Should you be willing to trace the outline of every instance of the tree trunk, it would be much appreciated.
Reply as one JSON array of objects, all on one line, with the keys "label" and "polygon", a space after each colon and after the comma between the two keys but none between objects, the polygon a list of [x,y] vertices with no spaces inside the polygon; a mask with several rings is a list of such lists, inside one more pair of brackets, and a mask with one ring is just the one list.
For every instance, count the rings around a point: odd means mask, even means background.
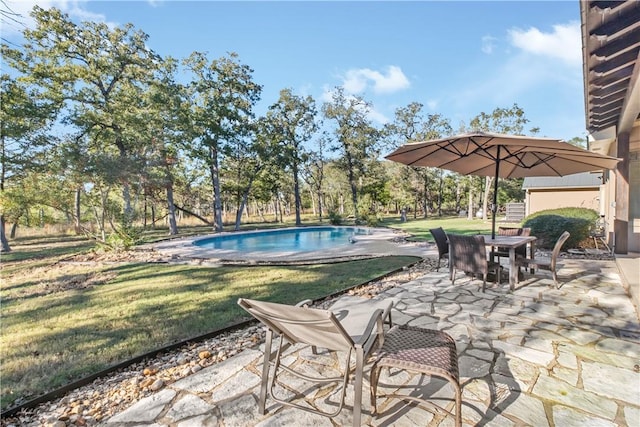
[{"label": "tree trunk", "polygon": [[9,238],[14,239],[16,238],[18,226],[18,221],[16,220],[17,221],[12,224]]},{"label": "tree trunk", "polygon": [[426,219],[428,216],[428,196],[427,198],[428,190],[428,179],[425,177],[423,180],[423,196],[422,200],[423,216]]},{"label": "tree trunk", "polygon": [[130,187],[128,183],[124,183],[122,190],[124,205],[123,213],[124,215],[124,219],[125,223],[130,223],[133,219],[133,210],[131,204]]},{"label": "tree trunk", "polygon": [[485,177],[485,185],[483,197],[483,220],[487,220],[488,216],[487,212],[489,195],[491,189],[491,185],[493,181],[493,177]]},{"label": "tree trunk", "polygon": [[298,170],[298,166],[297,162],[294,162],[292,167],[293,171],[294,187],[294,192],[295,214],[295,225],[300,227],[301,223],[301,198],[299,184]]},{"label": "tree trunk", "polygon": [[439,185],[438,206],[438,216],[441,217],[442,215],[442,210],[443,194],[442,196],[443,190],[443,179],[442,172],[440,172],[439,175]]},{"label": "tree trunk", "polygon": [[473,211],[473,194],[471,186],[469,189],[468,198],[468,214],[467,216],[468,220],[473,220],[474,216]]},{"label": "tree trunk", "polygon": [[219,169],[217,151],[216,147],[210,147],[210,171],[213,188],[213,192],[214,228],[218,232],[223,232],[222,209],[221,192],[220,188]]},{"label": "tree trunk", "polygon": [[5,226],[5,219],[4,215],[0,215],[0,252],[4,253],[12,251],[11,250],[7,237],[6,239]]},{"label": "tree trunk", "polygon": [[81,189],[80,187],[75,190],[74,207],[74,211],[75,221],[74,228],[76,235],[80,235],[82,233],[81,226]]},{"label": "tree trunk", "polygon": [[178,211],[183,212],[196,218],[200,220],[204,223],[208,225],[213,225],[209,220],[196,213],[195,213],[184,208],[174,204],[175,207]]},{"label": "tree trunk", "polygon": [[147,194],[144,195],[143,210],[143,228],[145,229],[147,228],[148,208],[148,199]]},{"label": "tree trunk", "polygon": [[358,208],[357,204],[358,200],[357,195],[357,184],[355,180],[354,167],[352,163],[350,156],[347,160],[348,166],[348,179],[351,191],[353,207],[354,222],[357,224],[358,222],[358,214],[357,210]]},{"label": "tree trunk", "polygon": [[251,187],[251,181],[248,186],[244,192],[241,199],[240,205],[236,213],[235,227],[234,230],[237,231],[240,229],[241,221],[242,214],[245,209],[250,191]]},{"label": "tree trunk", "polygon": [[175,208],[173,196],[173,185],[168,185],[166,189],[167,202],[168,208],[169,230],[169,235],[177,235],[178,231],[175,213],[176,209]]}]

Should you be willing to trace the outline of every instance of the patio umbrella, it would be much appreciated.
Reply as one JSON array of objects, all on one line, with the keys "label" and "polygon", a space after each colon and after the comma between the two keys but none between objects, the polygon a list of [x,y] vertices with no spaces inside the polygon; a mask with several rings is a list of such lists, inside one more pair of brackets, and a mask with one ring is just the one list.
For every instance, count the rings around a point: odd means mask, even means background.
[{"label": "patio umbrella", "polygon": [[437,167],[457,172],[463,175],[494,176],[492,238],[495,237],[495,223],[496,215],[498,178],[516,178],[536,176],[561,176],[584,172],[615,168],[619,159],[598,154],[572,145],[557,139],[479,132],[475,132],[421,142],[412,142],[403,145],[384,158],[411,166]]}]

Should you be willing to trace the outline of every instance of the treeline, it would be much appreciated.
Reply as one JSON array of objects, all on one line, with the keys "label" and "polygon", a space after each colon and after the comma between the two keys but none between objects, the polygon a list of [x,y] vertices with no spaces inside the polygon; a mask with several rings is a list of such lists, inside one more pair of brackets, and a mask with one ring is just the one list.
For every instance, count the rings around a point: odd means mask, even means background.
[{"label": "treeline", "polygon": [[[262,86],[253,80],[253,70],[234,53],[210,60],[205,52],[194,52],[186,58],[161,57],[147,46],[148,35],[129,24],[115,29],[98,22],[74,23],[56,8],[46,10],[36,6],[31,14],[36,19],[36,28],[24,30],[24,45],[2,44],[0,211],[2,251],[11,250],[4,225],[28,224],[64,222],[106,244],[133,238],[135,227],[161,221],[168,224],[169,234],[178,234],[178,215],[189,215],[211,225],[215,231],[223,231],[225,222],[237,229],[248,209],[265,219],[282,220],[283,212],[295,214],[296,224],[301,224],[301,211],[310,211],[321,220],[339,215],[352,217],[357,221],[374,222],[381,213],[407,210],[418,216],[468,209],[470,215],[489,200],[490,179],[456,175],[431,168],[413,168],[381,160],[382,156],[406,141],[438,138],[454,132],[449,120],[439,114],[426,114],[418,101],[396,110],[394,121],[380,127],[369,120],[370,102],[335,87],[331,101],[320,105],[310,96],[302,96],[285,87],[264,115],[256,116],[254,109],[261,96]],[[516,104],[471,118],[468,128],[461,124],[455,131],[480,130],[522,134],[527,120],[522,109]],[[501,185],[500,203],[523,199],[519,179]]]}]

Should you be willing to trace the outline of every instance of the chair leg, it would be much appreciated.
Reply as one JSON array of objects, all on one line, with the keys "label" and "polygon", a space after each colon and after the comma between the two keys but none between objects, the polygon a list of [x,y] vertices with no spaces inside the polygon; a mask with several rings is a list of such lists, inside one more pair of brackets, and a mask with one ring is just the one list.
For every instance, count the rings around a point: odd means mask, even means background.
[{"label": "chair leg", "polygon": [[372,414],[376,416],[377,410],[377,404],[376,400],[377,390],[377,385],[380,373],[380,369],[375,365],[371,368],[370,379],[370,397],[372,410]]},{"label": "chair leg", "polygon": [[363,381],[364,359],[364,351],[362,347],[356,347],[356,368],[354,386],[353,420],[353,427],[360,427],[361,423],[362,389]]},{"label": "chair leg", "polygon": [[273,333],[271,329],[267,329],[266,334],[266,338],[265,345],[263,366],[262,373],[262,380],[260,393],[259,408],[259,413],[263,416],[266,412],[266,399],[268,379],[269,372],[270,368],[271,352]]},{"label": "chair leg", "polygon": [[553,270],[552,273],[552,275],[554,283],[554,287],[557,289],[559,289],[558,279],[557,278],[557,274],[555,270]]},{"label": "chair leg", "polygon": [[461,427],[462,425],[462,416],[461,412],[462,406],[462,392],[459,383],[453,383],[455,391],[455,404],[456,408],[455,419],[455,423],[456,427]]},{"label": "chair leg", "polygon": [[485,292],[487,276],[487,273],[483,273],[483,281],[482,290],[483,294]]}]

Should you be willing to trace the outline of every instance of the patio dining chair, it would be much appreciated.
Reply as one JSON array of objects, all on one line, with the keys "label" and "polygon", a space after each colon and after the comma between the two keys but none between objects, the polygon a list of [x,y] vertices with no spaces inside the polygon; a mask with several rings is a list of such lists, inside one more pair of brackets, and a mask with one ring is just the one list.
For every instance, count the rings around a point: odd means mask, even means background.
[{"label": "patio dining chair", "polygon": [[[265,414],[267,390],[272,399],[279,403],[328,417],[335,417],[342,409],[345,402],[346,389],[353,372],[354,376],[353,426],[361,426],[362,389],[364,365],[370,355],[383,341],[383,309],[370,310],[369,321],[351,336],[344,325],[349,324],[350,330],[354,330],[355,322],[348,322],[347,318],[340,321],[332,311],[306,307],[307,300],[295,306],[240,298],[237,303],[244,309],[266,326],[266,336],[259,405],[260,414]],[[309,406],[303,406],[285,398],[280,398],[274,391],[279,375],[285,372],[312,383],[324,384],[341,382],[342,387],[337,408],[332,412],[321,411]],[[309,344],[312,348],[319,347],[332,351],[347,353],[342,375],[332,377],[311,375],[283,364],[281,360],[284,349],[290,344]],[[279,336],[277,351],[273,355],[272,346],[274,335]],[[355,352],[355,366],[350,362]],[[270,377],[270,369],[273,365],[273,372]]]},{"label": "patio dining chair", "polygon": [[449,246],[447,236],[445,232],[441,226],[437,228],[431,229],[429,230],[433,237],[435,241],[438,251],[438,263],[436,269],[438,272],[440,265],[441,259],[446,258],[448,261],[449,253]]},{"label": "patio dining chair", "polygon": [[563,245],[570,236],[570,232],[564,231],[555,244],[552,253],[550,257],[536,257],[535,259],[525,258],[516,259],[516,262],[519,267],[522,266],[530,268],[536,268],[551,271],[555,287],[558,288],[557,271],[557,259]]},{"label": "patio dining chair", "polygon": [[[531,228],[513,227],[502,227],[502,226],[498,228],[498,236],[530,236]],[[492,251],[491,255],[498,258],[498,263],[500,257],[509,257],[509,249],[502,247],[498,247]],[[516,257],[526,258],[527,254],[527,249],[525,245],[515,248]]]},{"label": "patio dining chair", "polygon": [[499,281],[500,273],[500,264],[487,260],[487,253],[485,245],[484,236],[478,235],[468,236],[464,235],[448,234],[449,246],[450,278],[453,286],[455,282],[455,276],[457,270],[476,275],[481,275],[483,279],[482,292],[485,292],[487,277],[489,272],[494,272],[496,285]]}]

